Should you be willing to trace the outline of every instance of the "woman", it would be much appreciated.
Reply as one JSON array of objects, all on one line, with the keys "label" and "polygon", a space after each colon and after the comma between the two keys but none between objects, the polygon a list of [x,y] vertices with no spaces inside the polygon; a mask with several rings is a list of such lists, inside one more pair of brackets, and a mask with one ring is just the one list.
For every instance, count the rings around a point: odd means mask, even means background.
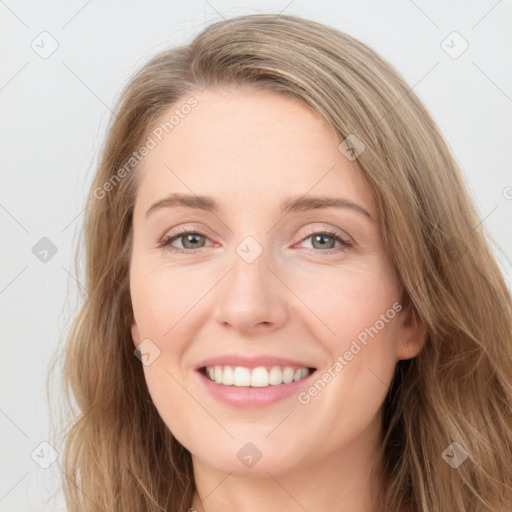
[{"label": "woman", "polygon": [[87,205],[85,244],[87,253],[86,296],[66,347],[65,381],[80,411],[65,439],[63,480],[68,509],[121,511],[316,510],[371,511],[509,511],[512,506],[512,314],[510,297],[456,165],[432,118],[396,71],[367,46],[331,28],[297,17],[274,14],[243,16],[209,26],[188,45],[158,54],[133,77],[119,100]]}]

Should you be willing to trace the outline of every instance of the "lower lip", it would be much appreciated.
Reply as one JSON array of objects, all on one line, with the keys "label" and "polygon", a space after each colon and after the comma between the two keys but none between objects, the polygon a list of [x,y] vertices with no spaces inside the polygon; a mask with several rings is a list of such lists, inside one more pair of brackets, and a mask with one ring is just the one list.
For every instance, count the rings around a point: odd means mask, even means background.
[{"label": "lower lip", "polygon": [[241,387],[233,385],[229,386],[213,382],[198,370],[199,377],[203,384],[213,397],[226,404],[241,407],[245,407],[266,406],[296,394],[309,384],[309,380],[316,372],[316,370],[303,379],[286,384],[272,385],[265,387]]}]

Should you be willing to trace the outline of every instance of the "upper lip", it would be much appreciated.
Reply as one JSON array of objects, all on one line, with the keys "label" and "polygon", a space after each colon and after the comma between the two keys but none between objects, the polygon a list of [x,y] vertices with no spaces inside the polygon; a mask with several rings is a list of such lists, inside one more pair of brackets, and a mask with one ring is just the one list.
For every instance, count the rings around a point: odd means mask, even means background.
[{"label": "upper lip", "polygon": [[194,368],[198,370],[205,367],[220,366],[226,365],[229,366],[251,368],[273,366],[277,366],[299,368],[310,368],[317,369],[310,364],[291,359],[268,355],[262,355],[250,357],[233,354],[227,354],[205,359]]}]

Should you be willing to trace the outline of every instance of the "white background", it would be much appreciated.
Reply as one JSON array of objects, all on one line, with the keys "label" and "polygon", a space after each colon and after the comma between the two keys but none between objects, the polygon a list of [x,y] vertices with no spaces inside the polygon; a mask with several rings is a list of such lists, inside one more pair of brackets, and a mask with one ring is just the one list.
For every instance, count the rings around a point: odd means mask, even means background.
[{"label": "white background", "polygon": [[[0,0],[0,33],[2,53],[0,72],[1,133],[0,144],[0,221],[1,229],[0,259],[1,362],[0,381],[0,512],[63,510],[63,499],[44,501],[60,487],[58,462],[44,470],[30,457],[33,450],[48,437],[49,418],[46,397],[46,368],[56,348],[61,344],[76,307],[78,283],[75,279],[74,252],[79,239],[86,194],[114,100],[132,73],[160,49],[189,42],[205,25],[223,18],[260,12],[295,14],[334,26],[368,44],[397,68],[432,113],[462,169],[506,279],[511,285],[512,265],[512,179],[510,146],[512,139],[512,0],[436,1],[416,0],[268,1],[236,2],[227,0],[147,1],[122,1],[79,0],[52,2]],[[470,44],[467,50],[455,60],[446,53],[440,43],[455,30]],[[48,237],[59,251],[46,262],[39,261],[31,249],[42,237]],[[42,31],[48,32],[59,43],[56,51],[44,60],[32,49],[31,44],[42,46]]]}]

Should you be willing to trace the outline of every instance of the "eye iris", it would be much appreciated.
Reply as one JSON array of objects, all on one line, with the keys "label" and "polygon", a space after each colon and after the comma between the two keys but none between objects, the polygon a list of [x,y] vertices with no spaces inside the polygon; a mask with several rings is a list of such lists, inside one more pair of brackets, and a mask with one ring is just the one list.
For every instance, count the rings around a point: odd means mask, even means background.
[{"label": "eye iris", "polygon": [[197,243],[197,239],[199,238],[199,239],[203,238],[202,235],[197,234],[193,233],[194,234],[188,234],[181,237],[184,241],[183,246],[186,248],[192,249],[197,248],[193,244],[192,247],[188,246],[189,242],[192,242],[192,244]]},{"label": "eye iris", "polygon": [[314,236],[313,237],[313,246],[315,246],[315,242],[320,240],[323,239],[328,239],[330,238],[332,242],[331,244],[327,243],[320,243],[320,248],[326,248],[324,247],[333,248],[334,246],[334,240],[332,236],[324,234],[319,234]]}]

